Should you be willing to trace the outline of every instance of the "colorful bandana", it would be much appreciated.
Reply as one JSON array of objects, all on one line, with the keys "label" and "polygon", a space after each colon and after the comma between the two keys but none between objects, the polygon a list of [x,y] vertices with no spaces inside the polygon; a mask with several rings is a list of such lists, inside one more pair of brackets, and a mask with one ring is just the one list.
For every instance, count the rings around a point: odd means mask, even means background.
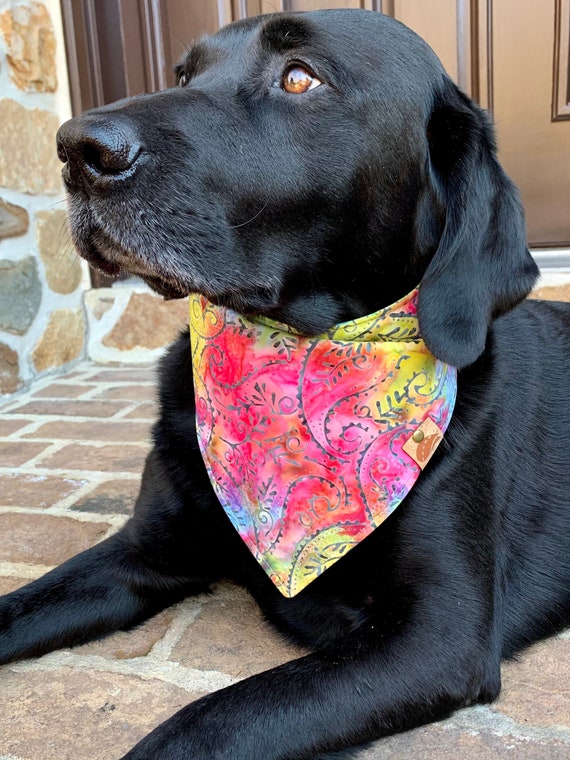
[{"label": "colorful bandana", "polygon": [[215,306],[200,295],[190,296],[190,325],[198,440],[213,489],[236,530],[281,592],[291,598],[378,527],[404,499],[442,438],[451,417],[456,395],[456,370],[433,357],[420,337],[417,316],[417,289],[398,302],[371,315],[338,325],[317,337],[302,336],[288,326],[262,317],[247,318],[227,308]]}]

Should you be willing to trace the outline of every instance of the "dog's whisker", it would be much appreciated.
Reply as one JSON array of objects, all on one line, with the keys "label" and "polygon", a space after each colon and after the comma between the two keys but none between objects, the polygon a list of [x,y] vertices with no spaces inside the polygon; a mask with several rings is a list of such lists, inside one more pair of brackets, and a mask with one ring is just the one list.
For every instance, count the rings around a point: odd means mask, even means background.
[{"label": "dog's whisker", "polygon": [[243,227],[250,224],[257,218],[261,215],[261,214],[267,207],[269,202],[266,201],[262,208],[253,216],[248,220],[242,223],[234,225],[227,225],[231,229],[235,229]]}]

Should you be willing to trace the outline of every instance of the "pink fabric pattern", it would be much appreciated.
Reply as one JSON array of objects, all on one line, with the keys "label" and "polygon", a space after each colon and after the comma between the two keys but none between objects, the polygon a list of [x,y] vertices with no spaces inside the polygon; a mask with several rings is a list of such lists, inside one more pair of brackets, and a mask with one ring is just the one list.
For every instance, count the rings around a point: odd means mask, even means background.
[{"label": "pink fabric pattern", "polygon": [[193,294],[190,298],[190,324],[199,444],[214,491],[236,530],[284,596],[293,597],[378,527],[402,501],[420,474],[420,466],[401,448],[428,417],[444,433],[452,414],[456,393],[456,370],[431,355],[419,334],[416,290],[394,304],[371,315],[335,326],[326,333],[315,337],[302,336],[288,326],[262,317],[248,318]]}]

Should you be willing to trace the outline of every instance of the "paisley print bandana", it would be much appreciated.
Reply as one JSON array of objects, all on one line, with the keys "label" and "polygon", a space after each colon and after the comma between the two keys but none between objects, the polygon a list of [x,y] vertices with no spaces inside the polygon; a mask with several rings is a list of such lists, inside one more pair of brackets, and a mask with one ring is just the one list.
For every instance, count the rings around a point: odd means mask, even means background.
[{"label": "paisley print bandana", "polygon": [[442,438],[451,417],[456,395],[456,370],[433,357],[420,337],[417,316],[417,289],[394,304],[371,315],[340,324],[316,337],[301,336],[288,326],[262,317],[247,318],[227,308],[215,306],[202,296],[190,295],[190,325],[199,445],[214,491],[236,530],[277,587],[287,597],[294,596],[376,529],[404,499]]}]

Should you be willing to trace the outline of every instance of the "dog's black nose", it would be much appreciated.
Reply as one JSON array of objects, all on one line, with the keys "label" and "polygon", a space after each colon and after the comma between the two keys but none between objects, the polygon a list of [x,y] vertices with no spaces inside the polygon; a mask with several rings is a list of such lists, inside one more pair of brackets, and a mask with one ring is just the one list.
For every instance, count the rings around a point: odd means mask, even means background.
[{"label": "dog's black nose", "polygon": [[142,150],[140,139],[134,128],[129,122],[104,115],[86,114],[67,121],[59,129],[57,135],[57,149],[60,160],[67,164],[64,170],[64,180],[71,185],[81,179],[93,188],[99,185],[106,186],[131,175],[136,169]]}]

